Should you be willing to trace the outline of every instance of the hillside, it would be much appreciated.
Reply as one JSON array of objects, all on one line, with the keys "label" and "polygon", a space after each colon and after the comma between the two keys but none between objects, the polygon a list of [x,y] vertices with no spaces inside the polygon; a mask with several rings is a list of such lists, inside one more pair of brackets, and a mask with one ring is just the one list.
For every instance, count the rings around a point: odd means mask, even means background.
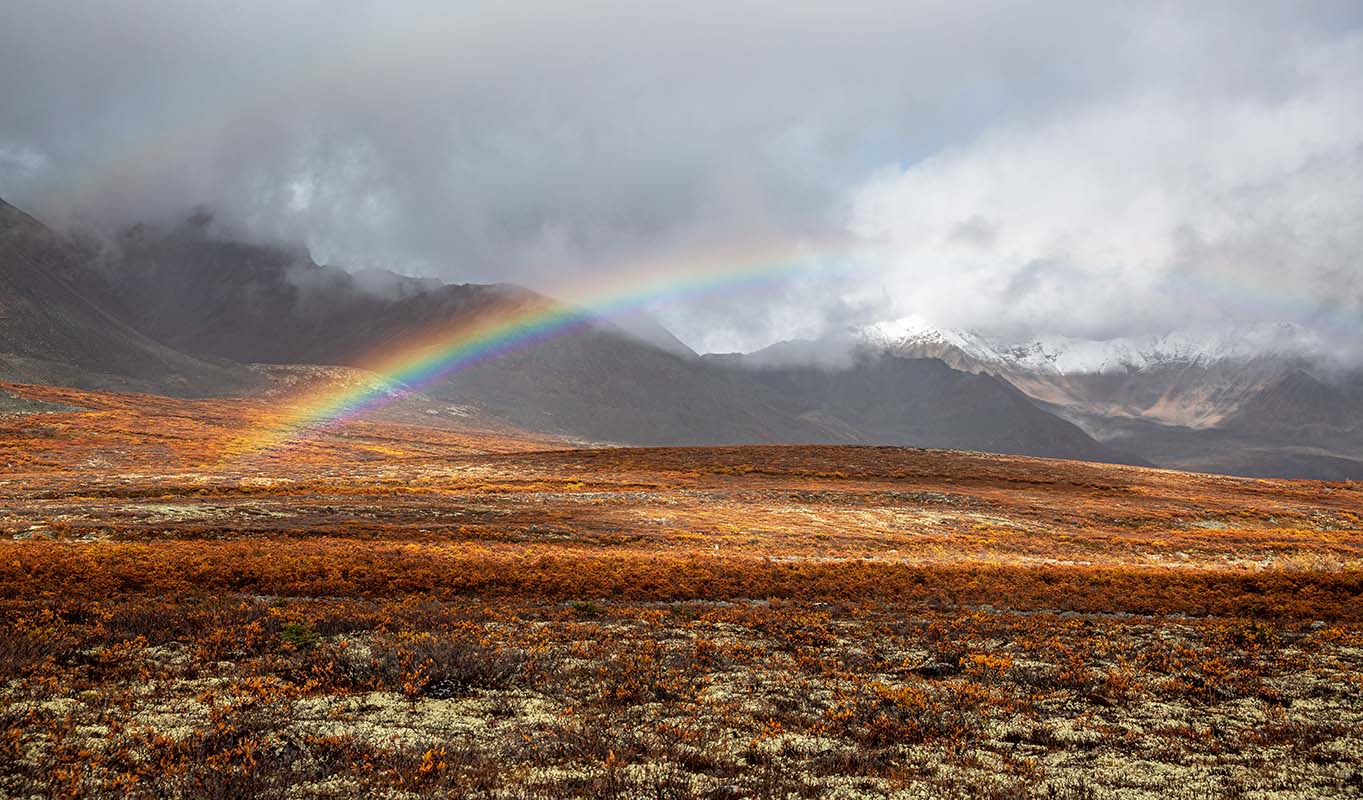
[{"label": "hillside", "polygon": [[1096,443],[1078,427],[1040,410],[1032,401],[1001,378],[956,370],[935,358],[905,358],[887,354],[864,354],[840,366],[817,366],[798,359],[773,364],[769,353],[761,351],[749,356],[708,358],[742,380],[755,382],[792,415],[822,427],[828,434],[812,441],[869,444],[898,444],[1125,463],[1141,463],[1118,450]]},{"label": "hillside", "polygon": [[1363,478],[1363,372],[1303,355],[1310,335],[1292,326],[1262,326],[1206,336],[1175,335],[1103,342],[1060,339],[1010,347],[977,334],[941,330],[914,320],[874,327],[855,337],[856,345],[912,357],[937,357],[959,369],[1002,377],[1051,412],[1075,423],[1097,440],[1155,464],[1185,469],[1245,475],[1330,479]]},{"label": "hillside", "polygon": [[[575,439],[635,444],[862,443],[949,447],[1108,461],[1141,461],[1095,442],[1075,426],[1037,409],[1000,382],[951,370],[940,364],[902,359],[875,359],[855,364],[837,378],[812,365],[775,372],[748,368],[746,363],[699,358],[656,323],[637,314],[615,320],[595,319],[563,335],[471,367],[423,390],[405,405],[440,413],[453,404],[517,427]],[[555,301],[511,285],[449,285],[375,272],[353,274],[317,264],[297,249],[244,243],[215,230],[210,216],[201,213],[173,230],[132,229],[120,238],[118,257],[69,270],[66,277],[103,297],[142,333],[175,348],[209,358],[276,364],[364,366],[374,355],[395,350],[424,333],[462,319],[494,317],[553,307]]]},{"label": "hillside", "polygon": [[84,250],[12,206],[0,201],[0,378],[35,383],[51,383],[90,388],[111,388],[185,394],[207,394],[237,391],[258,383],[252,372],[239,366],[187,356],[144,335],[64,279],[92,257]]}]

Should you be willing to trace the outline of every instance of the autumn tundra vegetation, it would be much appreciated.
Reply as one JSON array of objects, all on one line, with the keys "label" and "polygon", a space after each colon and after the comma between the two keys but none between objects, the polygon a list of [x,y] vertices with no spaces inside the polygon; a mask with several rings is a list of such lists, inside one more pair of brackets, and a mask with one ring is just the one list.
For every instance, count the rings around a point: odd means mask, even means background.
[{"label": "autumn tundra vegetation", "polygon": [[586,448],[527,433],[392,416],[320,428],[261,449],[249,433],[271,424],[269,399],[186,400],[4,384],[19,412],[0,417],[0,797],[273,798],[429,797],[536,798],[1337,797],[1363,794],[1363,485],[1246,479],[965,452],[863,447]]}]

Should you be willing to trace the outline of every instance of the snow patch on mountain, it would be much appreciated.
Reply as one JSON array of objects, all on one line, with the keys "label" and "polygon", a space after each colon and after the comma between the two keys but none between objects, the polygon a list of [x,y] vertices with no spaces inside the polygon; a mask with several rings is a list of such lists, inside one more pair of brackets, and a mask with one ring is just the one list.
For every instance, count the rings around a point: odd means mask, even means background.
[{"label": "snow patch on mountain", "polygon": [[894,351],[928,347],[952,347],[971,357],[986,363],[997,363],[1003,357],[994,344],[980,334],[937,327],[922,317],[910,316],[894,320],[879,322],[864,328],[857,332],[865,343],[876,348]]},{"label": "snow patch on mountain", "polygon": [[1093,340],[1054,335],[1040,337],[1030,342],[1014,343],[976,331],[962,331],[938,327],[922,317],[912,316],[877,323],[858,330],[858,336],[869,346],[909,355],[938,356],[951,349],[985,367],[1055,375],[1132,372],[1183,366],[1204,366],[1223,361],[1248,361],[1262,357],[1312,357],[1327,351],[1323,338],[1310,329],[1291,323],[1245,325],[1209,331],[1177,331],[1164,334]]}]

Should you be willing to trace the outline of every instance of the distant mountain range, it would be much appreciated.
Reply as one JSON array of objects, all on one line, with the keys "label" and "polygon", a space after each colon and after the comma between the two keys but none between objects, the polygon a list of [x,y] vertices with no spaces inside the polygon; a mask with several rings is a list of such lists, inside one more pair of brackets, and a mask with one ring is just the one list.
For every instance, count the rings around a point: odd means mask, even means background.
[{"label": "distant mountain range", "polygon": [[1330,479],[1363,479],[1363,369],[1342,367],[1317,356],[1323,345],[1312,332],[1293,325],[1260,325],[1203,334],[1177,333],[1164,336],[1100,341],[1057,339],[1010,346],[976,333],[936,328],[916,318],[875,325],[848,335],[854,346],[911,357],[936,357],[958,369],[999,376],[1023,391],[1041,406],[1075,423],[1099,440],[1162,466],[1263,477],[1284,476]]},{"label": "distant mountain range", "polygon": [[989,364],[1005,369],[1037,374],[1064,375],[1147,371],[1186,366],[1207,366],[1215,363],[1246,362],[1261,358],[1282,359],[1307,358],[1328,348],[1316,332],[1292,323],[1249,324],[1199,331],[1175,331],[1163,334],[1095,340],[1053,336],[1017,343],[973,332],[938,327],[919,317],[908,317],[870,325],[854,333],[869,344],[894,349],[940,349],[944,354],[965,356],[974,364]]},{"label": "distant mountain range", "polygon": [[[628,444],[847,443],[941,447],[1254,474],[1339,478],[1361,476],[1358,377],[1323,376],[1306,361],[1218,350],[1205,352],[1171,337],[1148,348],[1140,343],[1049,342],[1008,348],[980,337],[903,320],[816,342],[786,342],[753,354],[699,356],[646,316],[594,320],[566,334],[464,370],[400,403],[405,412],[476,414],[523,428],[591,441]],[[0,200],[0,379],[180,394],[239,394],[278,390],[279,365],[363,366],[367,356],[399,346],[421,332],[451,320],[552,307],[556,301],[512,285],[450,285],[377,271],[355,273],[316,264],[301,249],[248,243],[223,236],[202,213],[171,230],[136,228],[100,244],[63,236]]]},{"label": "distant mountain range", "polygon": [[[111,244],[87,245],[54,232],[7,205],[0,216],[0,280],[7,291],[0,315],[0,379],[192,394],[259,392],[262,380],[281,373],[258,364],[361,365],[368,355],[401,345],[423,330],[463,316],[514,313],[554,305],[554,301],[514,285],[449,285],[381,272],[355,273],[315,264],[301,250],[244,243],[214,234],[210,217],[199,214],[173,230],[132,229]],[[402,402],[434,414],[470,412],[532,430],[592,441],[636,444],[855,443],[945,447],[1090,460],[1138,462],[1039,407],[1003,380],[952,369],[939,361],[870,353],[839,374],[810,365],[758,370],[741,359],[701,358],[650,319],[639,316],[597,320],[555,338],[466,369]],[[316,371],[289,374],[289,379],[317,380]]]}]

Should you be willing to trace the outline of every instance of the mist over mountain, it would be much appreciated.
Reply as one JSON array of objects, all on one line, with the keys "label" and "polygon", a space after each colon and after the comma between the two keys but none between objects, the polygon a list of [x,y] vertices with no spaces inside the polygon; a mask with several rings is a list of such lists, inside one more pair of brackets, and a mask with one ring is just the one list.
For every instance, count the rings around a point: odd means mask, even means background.
[{"label": "mist over mountain", "polygon": [[[1172,331],[1287,323],[1309,329],[1342,360],[1363,360],[1363,283],[1356,263],[1363,239],[1363,8],[1357,2],[1128,4],[981,2],[687,3],[635,4],[606,0],[581,7],[457,6],[420,0],[397,8],[317,2],[208,5],[151,0],[56,1],[0,7],[0,194],[59,227],[95,227],[111,234],[137,222],[172,225],[199,203],[251,241],[301,242],[316,261],[468,284],[515,283],[546,294],[647,263],[657,265],[658,299],[647,311],[695,352],[744,351],[919,313],[950,329],[985,329],[1010,341],[1160,336]],[[690,295],[666,291],[709,253],[737,253],[726,267],[742,270],[744,254],[769,241],[812,251],[811,261],[840,269],[799,271],[757,287]]]},{"label": "mist over mountain", "polygon": [[[590,316],[559,334],[460,369],[402,402],[438,415],[454,407],[529,430],[594,441],[642,444],[826,443],[903,444],[1110,461],[1139,460],[1093,441],[1077,427],[1043,411],[1003,380],[957,371],[936,360],[908,359],[888,354],[853,360],[839,367],[795,362],[773,370],[755,359],[700,358],[645,315],[630,313],[619,320]],[[390,275],[359,275],[315,264],[298,248],[246,243],[215,232],[207,215],[197,214],[183,224],[160,230],[143,226],[128,230],[111,247],[62,250],[63,257],[49,264],[0,262],[7,273],[40,275],[54,287],[100,300],[80,307],[79,329],[120,331],[178,365],[219,364],[225,374],[254,374],[233,363],[367,367],[374,357],[467,321],[532,315],[558,308],[557,301],[511,285],[448,285]],[[17,361],[8,378],[72,384],[89,362],[53,351],[48,359],[62,367],[29,372]],[[139,365],[110,360],[109,365],[154,388],[156,379],[184,381],[177,373],[138,372]],[[60,239],[34,220],[14,212],[14,233]]]},{"label": "mist over mountain", "polygon": [[1363,455],[1356,412],[1363,347],[1363,6],[1350,0],[1126,4],[854,0],[845,4],[588,2],[585,6],[289,3],[186,4],[167,0],[57,1],[0,6],[0,194],[44,222],[6,223],[3,375],[187,393],[242,392],[292,366],[364,368],[451,323],[572,307],[590,312],[577,329],[422,388],[432,402],[476,406],[517,425],[590,440],[669,443],[751,441],[928,442],[1134,460],[1181,468],[1307,476],[1353,476]]},{"label": "mist over mountain", "polygon": [[149,337],[99,303],[108,296],[91,296],[62,278],[80,272],[94,257],[90,251],[57,234],[23,212],[0,200],[0,380],[68,385],[83,388],[152,391],[175,394],[206,394],[239,392],[260,382],[251,371],[234,364],[188,356]]},{"label": "mist over mountain", "polygon": [[[1057,337],[1025,342],[934,326],[919,317],[901,318],[813,339],[784,341],[751,353],[699,356],[644,311],[634,310],[610,317],[590,317],[572,330],[460,370],[404,402],[412,411],[462,409],[524,429],[586,440],[640,444],[827,443],[904,444],[1125,462],[1246,475],[1343,479],[1363,477],[1363,372],[1332,356],[1307,329],[1288,324],[1102,340]],[[6,205],[4,277],[11,289],[5,379],[191,394],[252,392],[281,375],[243,364],[359,368],[451,324],[552,310],[559,302],[514,285],[449,284],[376,270],[351,271],[315,263],[303,247],[248,242],[201,210],[172,226],[134,226],[112,240],[59,234]]]},{"label": "mist over mountain", "polygon": [[1309,332],[1292,325],[1249,326],[1238,329],[1098,341],[1070,339],[1009,343],[977,333],[938,328],[917,317],[875,325],[825,343],[825,351],[866,349],[938,359],[966,371],[999,376],[1027,394],[1041,406],[1073,422],[1099,440],[1163,466],[1246,475],[1339,479],[1363,477],[1363,370],[1339,360]]}]

